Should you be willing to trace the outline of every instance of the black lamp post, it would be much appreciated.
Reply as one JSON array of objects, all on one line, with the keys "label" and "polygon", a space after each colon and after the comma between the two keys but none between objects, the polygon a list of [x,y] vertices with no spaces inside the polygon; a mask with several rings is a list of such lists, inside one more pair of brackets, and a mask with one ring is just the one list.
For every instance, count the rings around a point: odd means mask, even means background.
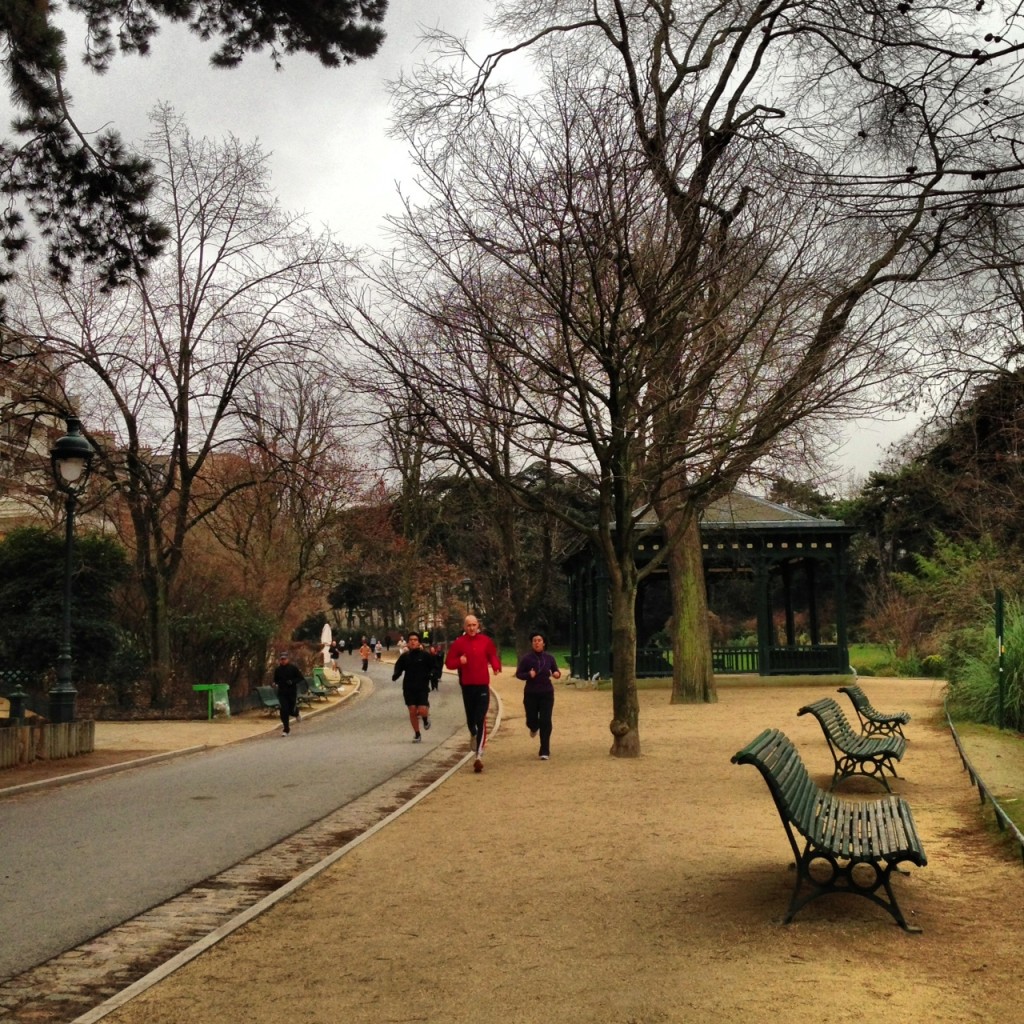
[{"label": "black lamp post", "polygon": [[82,435],[80,421],[74,417],[66,417],[67,434],[56,441],[50,452],[52,473],[58,488],[65,496],[66,522],[62,636],[56,668],[56,684],[49,692],[49,718],[52,723],[73,722],[75,718],[77,692],[72,683],[71,632],[72,564],[75,505],[87,485],[94,449]]}]

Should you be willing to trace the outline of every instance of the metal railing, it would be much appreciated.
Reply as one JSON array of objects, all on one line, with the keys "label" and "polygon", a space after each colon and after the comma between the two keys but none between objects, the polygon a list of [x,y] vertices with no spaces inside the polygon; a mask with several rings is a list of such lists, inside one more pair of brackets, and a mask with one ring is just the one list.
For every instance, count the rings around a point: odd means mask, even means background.
[{"label": "metal railing", "polygon": [[759,650],[755,647],[724,646],[712,648],[712,664],[714,672],[724,674],[741,674],[758,673],[760,668]]}]

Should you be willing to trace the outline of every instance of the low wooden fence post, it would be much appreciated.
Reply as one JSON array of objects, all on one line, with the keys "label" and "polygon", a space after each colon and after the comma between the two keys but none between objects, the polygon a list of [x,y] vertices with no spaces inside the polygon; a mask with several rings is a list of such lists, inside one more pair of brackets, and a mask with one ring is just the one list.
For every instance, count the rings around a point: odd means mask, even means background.
[{"label": "low wooden fence post", "polygon": [[90,720],[65,723],[30,723],[23,725],[13,725],[0,728],[0,769],[31,763],[37,759],[62,759],[92,752],[95,748],[95,722]]}]

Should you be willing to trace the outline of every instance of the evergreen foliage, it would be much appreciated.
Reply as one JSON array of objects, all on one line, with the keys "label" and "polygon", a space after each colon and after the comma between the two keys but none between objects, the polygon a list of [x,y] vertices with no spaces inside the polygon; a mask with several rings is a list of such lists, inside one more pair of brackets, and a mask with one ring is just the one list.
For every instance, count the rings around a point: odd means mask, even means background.
[{"label": "evergreen foliage", "polygon": [[[169,232],[146,210],[153,186],[151,163],[130,151],[115,131],[105,131],[91,137],[78,130],[62,79],[67,66],[65,33],[53,23],[51,6],[31,0],[8,0],[0,6],[0,39],[5,44],[2,62],[17,116],[12,125],[16,140],[0,144],[0,186],[9,203],[0,213],[0,245],[9,269],[0,269],[0,283],[10,279],[12,262],[28,247],[28,231],[17,201],[23,201],[46,241],[49,268],[60,280],[67,280],[78,258],[94,268],[109,288],[140,272],[161,250]],[[146,54],[162,19],[182,22],[203,39],[215,38],[220,42],[210,61],[225,68],[237,66],[247,53],[268,49],[276,66],[285,54],[309,53],[329,68],[374,56],[384,38],[381,24],[388,0],[313,0],[297,4],[274,0],[225,0],[70,0],[68,8],[86,17],[85,63],[98,73],[107,69],[116,52]]]},{"label": "evergreen foliage", "polygon": [[220,601],[214,601],[174,614],[171,621],[173,660],[178,677],[190,683],[218,683],[233,685],[242,682],[253,685],[260,682],[265,672],[267,651],[277,629],[277,622],[254,603],[242,597]]},{"label": "evergreen foliage", "polygon": [[[12,531],[0,543],[0,664],[5,669],[20,669],[36,679],[54,666],[61,642],[65,551],[63,539],[35,527]],[[120,584],[129,576],[129,564],[123,548],[113,539],[85,532],[74,539],[71,613],[73,666],[75,681],[103,682],[111,665],[131,643],[118,626],[116,598]]]}]

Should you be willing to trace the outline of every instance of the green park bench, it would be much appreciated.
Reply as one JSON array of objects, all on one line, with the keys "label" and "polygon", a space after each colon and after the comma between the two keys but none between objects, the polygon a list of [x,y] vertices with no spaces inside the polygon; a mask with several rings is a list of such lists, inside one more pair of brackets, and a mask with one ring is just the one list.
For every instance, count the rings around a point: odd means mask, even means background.
[{"label": "green park bench", "polygon": [[266,710],[268,714],[277,714],[280,709],[280,703],[276,692],[273,686],[266,685],[256,686],[256,693],[262,708]]},{"label": "green park bench", "polygon": [[818,720],[835,763],[830,789],[834,789],[845,780],[859,775],[879,782],[887,791],[891,792],[886,773],[898,778],[895,762],[901,760],[906,748],[906,740],[900,736],[870,737],[855,733],[842,710],[834,699],[827,697],[800,708],[798,715],[813,714]]},{"label": "green park bench", "polygon": [[784,923],[789,924],[797,912],[816,897],[837,891],[862,896],[884,909],[908,932],[920,932],[921,928],[909,925],[900,909],[891,885],[891,876],[903,861],[920,867],[928,863],[908,804],[903,798],[891,795],[870,801],[850,801],[820,788],[810,777],[793,743],[778,729],[767,729],[731,758],[733,763],[755,765],[764,777],[776,805],[794,855],[797,878]]},{"label": "green park bench", "polygon": [[310,677],[306,677],[298,684],[297,695],[298,703],[310,706],[316,701],[326,701],[328,696],[327,691],[319,687],[316,682],[315,678]]},{"label": "green park bench", "polygon": [[852,684],[840,687],[838,692],[847,694],[853,704],[855,711],[860,722],[863,734],[867,736],[878,735],[885,736],[898,735],[905,738],[902,726],[910,722],[911,716],[905,711],[889,713],[881,712],[875,709],[859,685]]},{"label": "green park bench", "polygon": [[317,666],[312,669],[312,675],[310,681],[311,690],[315,696],[322,695],[325,700],[328,695],[339,693],[340,684],[335,684],[327,678],[325,671],[322,667]]},{"label": "green park bench", "polygon": [[296,711],[302,706],[312,707],[315,699],[321,699],[314,696],[310,686],[310,680],[304,677],[301,681],[297,683],[296,696]]}]

